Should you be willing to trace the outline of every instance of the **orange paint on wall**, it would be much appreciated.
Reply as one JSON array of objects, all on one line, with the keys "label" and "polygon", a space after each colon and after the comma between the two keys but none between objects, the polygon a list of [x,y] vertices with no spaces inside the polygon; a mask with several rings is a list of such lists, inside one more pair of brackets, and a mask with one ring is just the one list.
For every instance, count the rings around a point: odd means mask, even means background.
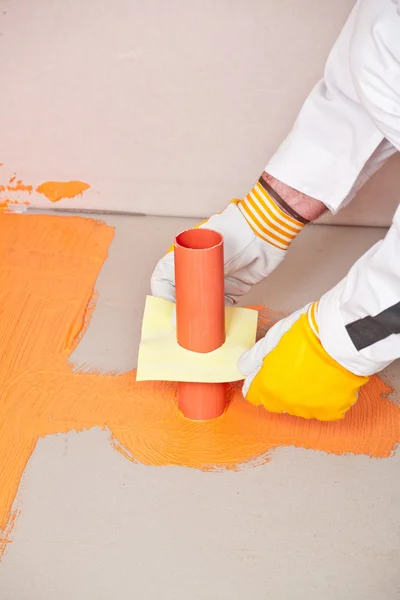
[{"label": "orange paint on wall", "polygon": [[[41,184],[35,189],[36,192],[42,194],[53,203],[65,198],[72,198],[81,194],[91,186],[85,182],[72,180],[70,181],[48,181]],[[0,185],[0,211],[4,213],[4,209],[11,210],[13,205],[18,205],[23,204],[30,205],[28,200],[21,201],[20,196],[11,199],[2,197],[3,192],[19,192],[31,194],[33,190],[32,184],[25,184],[22,179],[17,179],[17,173],[8,179],[8,185]],[[0,166],[4,166],[1,162]]]},{"label": "orange paint on wall", "polygon": [[[97,425],[109,431],[112,446],[128,459],[150,465],[182,465],[206,470],[222,468],[236,469],[249,462],[253,465],[267,462],[273,449],[285,444],[339,454],[350,452],[380,458],[389,457],[400,439],[400,409],[387,399],[390,389],[377,376],[361,391],[359,399],[343,421],[332,423],[308,421],[285,415],[270,414],[245,402],[237,384],[229,389],[229,409],[221,418],[207,422],[192,422],[179,415],[176,402],[176,384],[155,382],[136,383],[134,372],[119,376],[81,373],[68,363],[68,358],[90,316],[93,288],[113,237],[113,229],[92,219],[38,215],[0,215],[0,550],[0,554],[8,547],[16,510],[13,504],[25,468],[38,440],[45,435],[86,430]],[[260,334],[280,316],[266,309],[260,312]]]},{"label": "orange paint on wall", "polygon": [[0,196],[0,213],[6,213],[6,214],[15,212],[16,206],[29,206],[29,201],[20,201],[12,200],[7,198],[3,200]]},{"label": "orange paint on wall", "polygon": [[7,186],[7,190],[10,191],[26,191],[29,193],[31,193],[33,189],[34,188],[30,185],[26,185],[24,184],[20,181],[18,181],[15,185],[11,186]]},{"label": "orange paint on wall", "polygon": [[12,207],[12,201],[8,199],[1,199],[0,202],[0,213],[6,213],[11,212],[10,207],[11,205]]},{"label": "orange paint on wall", "polygon": [[[13,176],[9,178],[8,185],[0,185],[0,213],[6,213],[13,212],[13,207],[25,205],[25,206],[29,205],[29,200],[25,197],[27,199],[21,200],[19,192],[31,194],[33,190],[33,186],[24,184],[21,179],[16,180],[17,177],[15,173]],[[5,192],[18,193],[18,196],[9,196],[3,195]]]},{"label": "orange paint on wall", "polygon": [[53,203],[65,198],[72,198],[82,193],[90,187],[90,185],[84,182],[78,181],[58,182],[54,181],[49,181],[39,185],[36,189],[36,191],[44,195]]}]

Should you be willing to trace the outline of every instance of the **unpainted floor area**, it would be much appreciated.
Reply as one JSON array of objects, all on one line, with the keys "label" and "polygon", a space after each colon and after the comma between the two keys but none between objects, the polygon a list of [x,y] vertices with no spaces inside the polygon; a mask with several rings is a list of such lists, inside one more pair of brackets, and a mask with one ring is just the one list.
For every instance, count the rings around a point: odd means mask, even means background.
[{"label": "unpainted floor area", "polygon": [[[13,540],[0,566],[0,600],[121,600],[129,597],[150,600],[325,600],[394,600],[400,597],[400,456],[379,460],[361,456],[338,456],[289,447],[277,449],[268,464],[235,472],[203,472],[182,467],[149,467],[129,462],[111,448],[106,430],[92,429],[86,432],[46,437],[39,442],[25,472],[17,501],[22,510],[12,536]],[[195,223],[190,219],[102,215],[103,219],[117,231],[97,284],[99,299],[86,335],[72,357],[75,362],[109,370],[127,371],[135,368],[143,308],[152,269],[177,232]],[[296,240],[281,267],[246,297],[246,304],[265,304],[288,313],[317,298],[339,280],[358,257],[385,234],[385,229],[311,226]],[[400,364],[392,365],[384,377],[400,388]]]}]

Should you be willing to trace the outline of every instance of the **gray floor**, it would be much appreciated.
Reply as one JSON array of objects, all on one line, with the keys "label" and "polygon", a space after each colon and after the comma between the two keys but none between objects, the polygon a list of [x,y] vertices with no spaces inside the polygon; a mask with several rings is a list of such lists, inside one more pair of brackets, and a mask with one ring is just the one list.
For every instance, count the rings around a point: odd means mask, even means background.
[{"label": "gray floor", "polygon": [[[124,600],[128,598],[154,600],[394,600],[400,597],[400,502],[399,455],[380,461],[361,456],[340,457],[294,448],[280,448],[267,465],[238,472],[208,473],[177,467],[150,468],[128,462],[110,446],[107,433],[95,428],[85,433],[50,436],[40,441],[25,472],[17,503],[23,509],[12,536],[13,541],[0,567],[0,600]],[[153,265],[170,243],[174,233],[194,223],[190,219],[108,216],[104,219],[116,228],[116,236],[98,281],[99,300],[89,330],[72,358],[91,366],[126,371],[135,367],[143,306]],[[341,278],[356,258],[385,234],[383,229],[314,226],[307,229],[295,242],[284,264],[263,284],[253,289],[245,302],[265,305],[289,312],[318,297]],[[400,367],[397,363],[384,376],[400,386]]]}]

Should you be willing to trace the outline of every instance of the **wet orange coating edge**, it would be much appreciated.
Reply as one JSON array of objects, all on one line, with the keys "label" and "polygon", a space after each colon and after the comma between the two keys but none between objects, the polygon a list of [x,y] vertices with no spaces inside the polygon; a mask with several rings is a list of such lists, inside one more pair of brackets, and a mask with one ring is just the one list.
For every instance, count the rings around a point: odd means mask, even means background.
[{"label": "wet orange coating edge", "polygon": [[[204,228],[192,228],[181,233],[175,239],[174,250],[177,342],[184,348],[191,351],[204,353],[213,351],[220,347],[225,341],[224,270],[224,260],[223,237],[218,232]],[[178,383],[178,405],[184,416],[190,419],[201,420],[213,419],[222,415],[226,407],[226,385],[219,383],[182,382]]]},{"label": "wet orange coating edge", "polygon": [[[180,465],[205,470],[236,469],[263,464],[270,460],[272,451],[279,446],[294,446],[337,454],[354,453],[379,458],[390,457],[400,439],[400,409],[387,398],[391,390],[380,378],[374,377],[360,391],[359,399],[341,422],[327,423],[268,413],[262,407],[256,408],[244,401],[238,384],[228,386],[229,409],[218,419],[201,422],[185,419],[177,408],[177,384],[161,382],[135,382],[135,371],[119,376],[82,373],[67,362],[68,358],[90,316],[93,289],[113,237],[113,229],[92,219],[38,215],[0,215],[0,459],[0,554],[10,547],[13,525],[18,513],[15,499],[23,473],[39,439],[48,435],[87,430],[97,426],[109,432],[111,445],[128,460],[154,466]],[[259,311],[259,335],[263,335],[267,329],[283,315],[264,308]]]}]

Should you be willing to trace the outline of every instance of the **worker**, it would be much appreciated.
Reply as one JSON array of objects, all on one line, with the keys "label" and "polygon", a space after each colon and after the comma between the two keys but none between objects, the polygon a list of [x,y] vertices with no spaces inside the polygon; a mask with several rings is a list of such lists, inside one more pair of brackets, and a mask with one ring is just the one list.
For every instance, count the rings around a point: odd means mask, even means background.
[{"label": "worker", "polygon": [[[351,200],[357,191],[400,147],[400,0],[358,0],[327,59],[323,78],[314,88],[305,102],[290,133],[270,160],[258,181],[243,200],[231,202],[220,214],[212,216],[203,226],[220,232],[224,238],[225,297],[227,305],[235,305],[252,286],[267,277],[283,260],[292,241],[310,221],[315,220],[328,210],[334,214]],[[243,394],[250,403],[263,406],[269,411],[329,421],[341,419],[357,399],[359,389],[374,375],[400,356],[400,206],[387,235],[360,258],[342,281],[316,301],[274,325],[261,340],[240,358],[239,367],[245,377]],[[171,251],[157,265],[151,280],[152,294],[174,301],[174,257]]]}]

